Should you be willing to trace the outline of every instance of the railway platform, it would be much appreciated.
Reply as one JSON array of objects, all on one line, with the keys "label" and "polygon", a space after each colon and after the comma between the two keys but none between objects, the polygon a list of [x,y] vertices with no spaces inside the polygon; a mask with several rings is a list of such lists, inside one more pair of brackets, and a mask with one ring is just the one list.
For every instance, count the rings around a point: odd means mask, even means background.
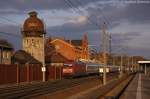
[{"label": "railway platform", "polygon": [[149,99],[150,97],[150,73],[147,73],[146,75],[143,73],[137,73],[133,80],[132,81],[129,85],[125,90],[121,96],[120,95],[120,99]]}]

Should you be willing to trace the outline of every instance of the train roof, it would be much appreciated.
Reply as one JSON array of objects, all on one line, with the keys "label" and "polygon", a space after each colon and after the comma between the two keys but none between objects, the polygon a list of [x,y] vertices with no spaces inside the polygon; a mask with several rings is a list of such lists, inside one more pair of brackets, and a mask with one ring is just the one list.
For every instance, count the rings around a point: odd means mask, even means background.
[{"label": "train roof", "polygon": [[[96,66],[103,67],[104,65],[104,64],[92,63],[86,63],[87,66]],[[120,66],[112,65],[108,65],[105,67],[117,68],[121,67]]]},{"label": "train roof", "polygon": [[85,64],[88,66],[102,66],[102,64],[94,63],[90,62]]}]

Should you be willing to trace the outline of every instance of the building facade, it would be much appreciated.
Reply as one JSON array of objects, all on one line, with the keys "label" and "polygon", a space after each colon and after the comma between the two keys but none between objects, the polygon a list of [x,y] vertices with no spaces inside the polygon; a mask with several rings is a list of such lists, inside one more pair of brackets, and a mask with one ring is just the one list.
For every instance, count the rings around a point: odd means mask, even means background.
[{"label": "building facade", "polygon": [[[53,49],[55,53],[58,53],[65,57],[67,60],[77,61],[79,60],[84,61],[88,61],[89,59],[88,44],[88,40],[86,35],[85,34],[82,40],[67,40],[59,38],[56,38],[52,40],[49,42],[49,46],[54,46],[55,49]],[[52,53],[52,50],[51,51]]]},{"label": "building facade", "polygon": [[27,52],[36,59],[41,62],[43,62],[44,50],[43,52],[44,48],[44,38],[46,33],[44,28],[44,24],[37,16],[37,12],[34,11],[29,13],[29,18],[26,19],[24,23],[23,28],[21,31],[22,31],[23,39],[22,43],[23,47],[23,50]]},{"label": "building facade", "polygon": [[62,39],[55,39],[51,41],[50,44],[54,45],[55,49],[55,53],[59,53],[63,56],[67,58],[69,60],[76,60],[76,55],[74,46],[73,46],[64,40]]},{"label": "building facade", "polygon": [[12,45],[5,40],[0,40],[0,64],[11,64],[11,58],[13,53],[13,49]]}]

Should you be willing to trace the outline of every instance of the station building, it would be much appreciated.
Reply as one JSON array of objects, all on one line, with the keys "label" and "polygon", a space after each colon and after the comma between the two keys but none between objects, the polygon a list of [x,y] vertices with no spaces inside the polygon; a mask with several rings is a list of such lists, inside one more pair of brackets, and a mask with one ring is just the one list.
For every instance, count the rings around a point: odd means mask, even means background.
[{"label": "station building", "polygon": [[80,61],[78,60],[83,61],[88,61],[89,57],[88,44],[88,40],[86,34],[85,34],[82,39],[83,40],[67,40],[60,38],[55,38],[48,42],[48,46],[54,47],[53,48],[53,52],[52,50],[48,50],[54,53],[57,53],[64,57],[66,60],[73,61]]},{"label": "station building", "polygon": [[10,43],[3,39],[1,39],[0,42],[0,64],[11,64],[11,58],[13,54],[14,49],[13,48],[13,47]]}]

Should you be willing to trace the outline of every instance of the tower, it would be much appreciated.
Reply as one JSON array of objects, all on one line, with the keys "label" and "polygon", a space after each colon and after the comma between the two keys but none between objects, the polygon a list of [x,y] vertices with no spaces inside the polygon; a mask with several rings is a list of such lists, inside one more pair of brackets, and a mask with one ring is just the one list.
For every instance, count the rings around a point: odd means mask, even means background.
[{"label": "tower", "polygon": [[85,33],[82,40],[82,45],[83,51],[82,58],[88,60],[89,60],[89,56],[88,45],[88,38],[86,33]]},{"label": "tower", "polygon": [[41,20],[36,16],[38,15],[37,12],[33,11],[31,12],[29,12],[29,18],[26,19],[23,25],[23,29],[21,30],[23,38],[22,44],[23,46],[23,50],[27,52],[36,59],[40,61],[41,62],[43,62],[44,50],[43,51],[44,47],[44,38],[46,33],[44,28],[44,24],[43,24],[42,20]]}]

